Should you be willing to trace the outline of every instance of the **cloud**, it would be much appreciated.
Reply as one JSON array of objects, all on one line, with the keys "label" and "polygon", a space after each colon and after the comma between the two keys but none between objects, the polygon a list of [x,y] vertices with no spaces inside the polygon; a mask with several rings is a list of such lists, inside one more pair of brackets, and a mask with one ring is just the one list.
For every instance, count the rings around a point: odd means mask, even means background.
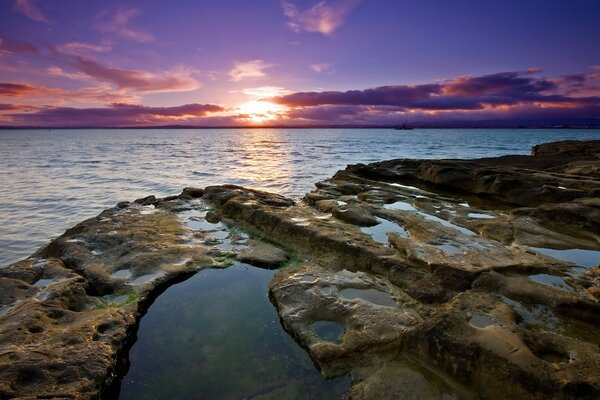
[{"label": "cloud", "polygon": [[109,13],[105,12],[100,14],[96,19],[95,28],[103,32],[113,33],[121,37],[140,43],[147,43],[152,42],[156,39],[151,34],[142,30],[133,28],[129,26],[131,20],[141,14],[141,10],[133,8],[121,9],[113,13]]},{"label": "cloud", "polygon": [[61,68],[57,66],[50,66],[45,71],[47,75],[65,78],[72,80],[89,80],[92,78],[87,75],[82,73],[78,73],[68,72]]},{"label": "cloud", "polygon": [[442,88],[437,84],[427,84],[425,85],[409,86],[405,85],[385,86],[363,90],[351,90],[343,92],[337,91],[313,92],[298,92],[285,96],[277,97],[271,100],[291,106],[341,105],[385,105],[408,106],[411,102],[419,100],[427,99],[440,92]]},{"label": "cloud", "polygon": [[270,86],[264,86],[260,87],[250,88],[243,89],[243,93],[249,96],[260,98],[265,98],[270,97],[281,96],[286,95],[292,93],[291,91],[282,87]]},{"label": "cloud", "polygon": [[81,42],[69,42],[58,46],[58,50],[64,53],[73,54],[79,55],[83,53],[106,53],[112,51],[112,46],[108,43],[99,43],[97,44]]},{"label": "cloud", "polygon": [[267,63],[262,60],[257,59],[245,62],[235,64],[234,68],[229,71],[230,80],[236,82],[243,80],[261,78],[267,76],[265,70],[274,66],[275,65]]},{"label": "cloud", "polygon": [[464,76],[433,83],[417,85],[391,85],[361,90],[310,92],[298,92],[268,99],[273,102],[286,105],[291,108],[288,117],[310,123],[322,123],[326,121],[334,123],[377,124],[389,122],[407,116],[412,120],[419,118],[424,121],[443,118],[448,119],[475,118],[508,118],[517,116],[521,118],[548,117],[598,117],[600,113],[600,74],[596,73],[566,75],[554,78],[539,78],[534,76],[540,70],[532,70],[501,73],[474,77]]},{"label": "cloud", "polygon": [[313,64],[310,66],[311,70],[312,70],[318,74],[322,74],[331,75],[335,73],[335,69],[332,64],[326,63],[316,63],[318,64]]},{"label": "cloud", "polygon": [[42,12],[35,4],[33,0],[16,0],[13,6],[14,10],[32,20],[39,22],[47,23],[48,21],[46,17]]},{"label": "cloud", "polygon": [[8,115],[10,123],[17,125],[48,126],[64,126],[68,127],[81,126],[125,126],[187,123],[200,121],[207,114],[224,111],[223,107],[211,104],[200,104],[194,103],[171,107],[151,107],[140,105],[120,104],[116,103],[109,107],[95,108],[49,107],[30,113],[21,113]]},{"label": "cloud", "polygon": [[0,53],[9,53],[13,54],[28,53],[37,54],[38,50],[35,46],[27,42],[16,41],[5,37],[0,37]]},{"label": "cloud", "polygon": [[304,11],[300,11],[297,6],[287,0],[282,0],[282,5],[285,16],[289,18],[287,25],[291,29],[296,32],[314,32],[329,35],[342,26],[346,16],[359,2],[359,0],[341,0],[330,2],[324,0],[317,3],[312,7]]},{"label": "cloud", "polygon": [[139,101],[139,97],[116,90],[111,86],[107,85],[103,85],[78,89],[65,89],[57,87],[51,87],[25,83],[12,83],[0,82],[0,99],[23,98],[30,105],[39,104],[51,104],[55,105],[66,104],[107,104],[115,102],[134,102]]},{"label": "cloud", "polygon": [[536,79],[531,77],[532,72],[528,70],[524,72],[511,72],[501,73],[477,77],[459,77],[448,82],[444,86],[444,93],[449,94],[475,96],[491,95],[498,96],[518,96],[527,93],[534,94],[555,88],[551,81],[544,79]]},{"label": "cloud", "polygon": [[123,69],[107,66],[96,61],[82,57],[78,57],[73,66],[83,73],[100,81],[107,82],[115,85],[119,88],[139,92],[174,92],[195,90],[201,86],[199,82],[192,77],[193,70],[185,67],[179,67],[172,70],[155,73],[151,72]]},{"label": "cloud", "polygon": [[42,89],[33,85],[28,84],[12,83],[8,83],[0,82],[0,97],[18,97],[27,96],[35,94],[40,93]]},{"label": "cloud", "polygon": [[[533,77],[526,72],[510,72],[474,77],[460,77],[436,83],[417,85],[390,85],[362,90],[311,92],[300,92],[274,98],[273,101],[292,106],[350,105],[394,106],[404,109],[433,110],[476,110],[488,107],[510,106],[525,103],[549,104],[582,103],[597,103],[600,93],[596,92],[591,97],[567,97],[565,82],[558,83],[553,80]],[[579,82],[593,76],[577,77]]]}]

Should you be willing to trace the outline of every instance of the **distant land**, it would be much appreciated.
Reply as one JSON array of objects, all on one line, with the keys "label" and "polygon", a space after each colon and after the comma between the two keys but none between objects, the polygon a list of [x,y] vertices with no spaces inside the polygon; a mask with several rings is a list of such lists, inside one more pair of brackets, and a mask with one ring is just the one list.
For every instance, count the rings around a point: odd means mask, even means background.
[{"label": "distant land", "polygon": [[[446,129],[450,128],[461,129],[600,129],[600,118],[574,118],[570,119],[559,118],[555,119],[530,119],[462,121],[419,122],[409,123],[409,127],[428,129]],[[224,125],[220,126],[192,125],[140,125],[118,126],[96,126],[90,125],[68,126],[12,126],[6,125],[0,126],[0,130],[25,129],[368,129],[392,129],[398,125],[381,125],[339,124],[298,124],[290,125],[276,124],[272,125],[266,124],[260,125]]]}]

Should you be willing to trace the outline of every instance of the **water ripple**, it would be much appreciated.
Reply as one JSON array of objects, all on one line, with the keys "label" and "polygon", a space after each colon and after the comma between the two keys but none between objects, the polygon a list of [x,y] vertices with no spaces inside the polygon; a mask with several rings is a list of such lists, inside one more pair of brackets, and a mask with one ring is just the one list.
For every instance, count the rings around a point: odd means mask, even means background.
[{"label": "water ripple", "polygon": [[347,165],[396,158],[471,158],[513,154],[528,154],[534,144],[556,140],[600,138],[599,130],[415,130],[407,134],[391,130],[345,129],[294,129],[128,130],[91,130],[0,130],[0,266],[27,256],[71,226],[123,200],[131,200],[153,194],[159,196],[178,194],[185,186],[204,186],[231,183],[276,192],[296,198],[313,189],[315,182],[326,178]]}]

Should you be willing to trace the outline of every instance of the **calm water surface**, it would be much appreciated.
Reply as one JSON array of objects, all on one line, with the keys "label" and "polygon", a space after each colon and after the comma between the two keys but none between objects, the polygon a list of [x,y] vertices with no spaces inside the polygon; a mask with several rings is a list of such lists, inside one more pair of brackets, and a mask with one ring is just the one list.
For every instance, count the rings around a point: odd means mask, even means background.
[{"label": "calm water surface", "polygon": [[312,189],[314,182],[328,177],[348,164],[364,163],[393,158],[471,158],[509,154],[528,154],[533,144],[566,139],[600,139],[600,130],[422,130],[400,132],[392,130],[357,129],[322,129],[140,130],[6,130],[0,131],[0,266],[25,257],[69,227],[123,200],[132,200],[152,194],[161,196],[179,193],[183,187],[232,183],[281,193],[295,198]]},{"label": "calm water surface", "polygon": [[267,298],[268,283],[276,271],[263,270],[244,264],[237,264],[222,270],[204,270],[184,282],[171,287],[158,298],[141,321],[137,341],[129,353],[131,365],[122,385],[120,399],[193,399],[218,400],[259,399],[265,400],[340,399],[349,387],[350,380],[348,376],[325,381],[307,355],[281,327],[277,313]]}]

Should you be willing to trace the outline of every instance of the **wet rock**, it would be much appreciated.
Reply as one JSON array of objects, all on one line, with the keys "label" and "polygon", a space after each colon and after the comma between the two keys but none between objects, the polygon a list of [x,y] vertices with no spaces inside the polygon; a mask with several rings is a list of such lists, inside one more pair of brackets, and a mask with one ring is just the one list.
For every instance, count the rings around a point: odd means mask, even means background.
[{"label": "wet rock", "polygon": [[181,196],[185,196],[193,198],[199,198],[203,196],[204,192],[204,190],[200,188],[197,188],[187,187],[183,189]]},{"label": "wet rock", "polygon": [[287,252],[266,242],[255,240],[249,240],[246,242],[246,246],[238,255],[238,259],[243,262],[259,267],[269,269],[276,269],[282,266],[290,258]]},{"label": "wet rock", "polygon": [[332,210],[334,216],[341,220],[345,221],[358,226],[373,226],[378,224],[377,219],[373,216],[369,210],[358,206],[348,206],[341,208],[339,207]]},{"label": "wet rock", "polygon": [[98,398],[105,389],[115,382],[124,366],[121,361],[137,322],[154,296],[171,283],[213,264],[206,247],[185,245],[188,230],[174,213],[159,212],[152,206],[143,204],[155,203],[151,197],[125,208],[115,207],[70,229],[31,257],[0,270],[0,398]]},{"label": "wet rock", "polygon": [[151,195],[146,197],[138,199],[135,200],[134,203],[146,206],[148,205],[152,205],[156,204],[157,200],[155,196],[153,195]]},{"label": "wet rock", "polygon": [[[0,397],[96,397],[113,381],[128,338],[152,296],[166,286],[204,267],[225,267],[224,258],[237,256],[239,260],[268,268],[280,268],[269,285],[269,297],[277,309],[284,329],[306,350],[324,375],[330,377],[351,373],[352,381],[348,399],[413,398],[463,398],[594,399],[600,397],[600,302],[600,212],[598,166],[600,141],[582,143],[566,142],[535,147],[532,156],[512,156],[475,160],[395,160],[350,166],[321,183],[298,204],[282,196],[231,185],[185,190],[179,197],[160,200],[149,198],[112,209],[71,229],[30,258],[0,271]],[[263,240],[242,238],[247,248],[235,250],[233,232],[226,252],[218,236],[217,222],[244,230]],[[177,213],[188,215],[188,225],[183,224]]]},{"label": "wet rock", "polygon": [[219,223],[221,219],[220,215],[216,212],[212,210],[207,212],[205,217],[206,221],[207,221],[214,224]]}]

